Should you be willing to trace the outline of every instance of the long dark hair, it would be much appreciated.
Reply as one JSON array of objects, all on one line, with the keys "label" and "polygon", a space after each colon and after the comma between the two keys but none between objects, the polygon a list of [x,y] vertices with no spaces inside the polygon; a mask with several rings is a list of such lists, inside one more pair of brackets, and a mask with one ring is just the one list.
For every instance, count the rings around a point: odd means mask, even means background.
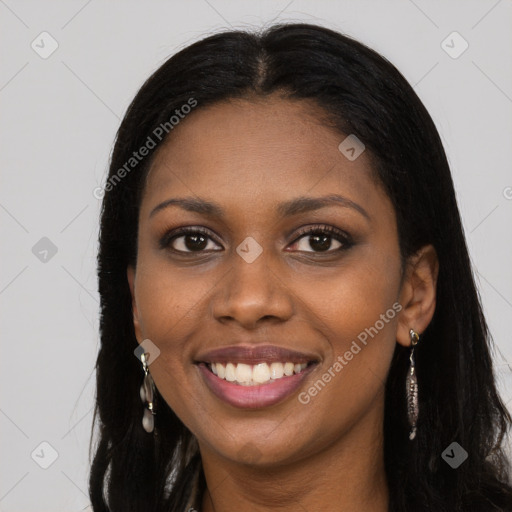
[{"label": "long dark hair", "polygon": [[[280,93],[283,98],[312,101],[326,112],[324,121],[345,134],[356,134],[374,160],[374,171],[394,205],[403,261],[425,244],[434,244],[439,260],[436,312],[415,352],[419,389],[419,416],[417,439],[409,441],[406,413],[405,384],[409,350],[397,343],[386,384],[384,432],[385,461],[392,511],[471,511],[512,510],[512,493],[509,463],[501,446],[512,420],[497,391],[491,356],[491,339],[476,289],[447,159],[434,123],[412,87],[389,61],[363,44],[330,29],[308,24],[278,24],[257,33],[236,30],[219,33],[194,43],[170,58],[145,82],[128,109],[118,131],[102,206],[98,261],[101,345],[96,364],[97,390],[93,427],[99,422],[99,434],[90,473],[89,491],[94,512],[182,511],[189,493],[191,479],[198,470],[204,483],[196,440],[156,391],[155,437],[144,432],[141,422],[143,410],[139,394],[143,373],[134,351],[139,346],[134,334],[131,297],[126,275],[127,265],[136,265],[138,214],[145,177],[160,144],[156,145],[143,160],[131,162],[132,155],[155,138],[155,128],[165,126],[169,137],[179,124],[168,123],[172,115],[184,105],[196,101],[196,109],[227,99]],[[442,452],[455,441],[468,453],[468,458],[455,470],[443,460]]]}]

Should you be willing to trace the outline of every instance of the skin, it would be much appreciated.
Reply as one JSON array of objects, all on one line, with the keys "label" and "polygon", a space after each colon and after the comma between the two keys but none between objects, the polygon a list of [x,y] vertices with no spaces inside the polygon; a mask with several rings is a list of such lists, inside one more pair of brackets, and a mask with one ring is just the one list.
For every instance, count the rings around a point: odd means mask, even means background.
[{"label": "skin", "polygon": [[[161,395],[198,440],[208,488],[202,499],[203,512],[252,511],[387,511],[389,498],[383,456],[384,385],[396,343],[409,347],[411,327],[421,334],[433,317],[438,264],[434,248],[425,246],[401,268],[394,207],[373,175],[367,151],[351,162],[337,148],[345,136],[321,124],[320,111],[312,104],[271,96],[264,99],[238,100],[198,109],[179,124],[156,157],[148,177],[140,209],[137,268],[126,269],[132,295],[134,328],[139,344],[148,337],[162,351],[149,368]],[[230,406],[211,394],[193,361],[199,352],[237,343],[237,339],[256,344],[269,343],[314,354],[320,362],[295,394],[275,406],[250,411]],[[403,307],[347,364],[308,404],[299,403],[298,394],[309,389],[347,351],[360,332],[371,326],[397,302]],[[317,197],[337,193],[365,208],[368,218],[352,207],[331,206],[285,218],[275,214],[275,204],[301,196]],[[203,226],[212,232],[202,253],[190,251],[183,235],[173,241],[173,248],[189,252],[185,257],[157,245],[164,233],[182,226]],[[227,212],[224,220],[169,206],[150,217],[150,212],[166,199],[189,196],[216,202]],[[333,237],[327,253],[320,251],[307,234],[297,238],[301,226],[332,226],[349,233],[355,244],[346,248]],[[248,235],[254,238],[264,251],[253,263],[247,263],[235,250]]]}]

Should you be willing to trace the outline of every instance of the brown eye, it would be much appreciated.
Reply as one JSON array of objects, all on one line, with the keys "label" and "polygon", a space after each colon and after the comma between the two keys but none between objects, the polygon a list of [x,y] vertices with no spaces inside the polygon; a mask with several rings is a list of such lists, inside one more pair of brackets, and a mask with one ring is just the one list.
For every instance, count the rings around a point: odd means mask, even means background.
[{"label": "brown eye", "polygon": [[[311,227],[307,228],[301,232],[299,238],[298,237],[294,243],[294,247],[298,245],[298,251],[317,253],[326,252],[335,252],[341,250],[346,249],[352,245],[349,236],[339,230],[330,226],[322,226],[318,227]],[[333,242],[335,242],[335,247],[332,248]],[[312,250],[308,250],[309,246]]]},{"label": "brown eye", "polygon": [[167,234],[161,239],[160,246],[162,249],[167,248],[179,253],[199,253],[205,251],[214,250],[217,245],[210,236],[208,231],[204,229],[186,227]]},{"label": "brown eye", "polygon": [[[312,248],[316,252],[324,252],[328,251],[331,246],[333,242],[333,238],[331,235],[323,234],[311,234],[306,236],[301,237],[301,239],[304,239],[306,243],[304,243],[302,249],[300,245],[298,250],[307,250],[307,245]],[[342,246],[342,245],[339,241],[335,240],[338,244],[338,248]]]}]

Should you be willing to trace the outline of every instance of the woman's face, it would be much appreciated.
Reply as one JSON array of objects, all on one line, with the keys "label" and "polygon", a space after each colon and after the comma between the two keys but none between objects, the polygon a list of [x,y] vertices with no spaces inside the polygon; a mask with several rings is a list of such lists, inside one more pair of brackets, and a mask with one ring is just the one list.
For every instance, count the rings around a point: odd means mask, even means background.
[{"label": "woman's face", "polygon": [[[203,452],[234,462],[281,464],[305,458],[355,434],[373,439],[382,426],[385,381],[397,338],[401,293],[401,267],[395,215],[391,201],[372,177],[369,155],[363,152],[337,149],[345,137],[322,125],[312,105],[271,97],[255,101],[237,100],[198,110],[176,126],[157,156],[149,174],[140,209],[137,268],[127,270],[132,292],[136,335],[139,343],[148,338],[161,352],[149,368],[162,397],[197,438]],[[328,195],[339,198],[314,209],[295,203],[299,198],[322,199]],[[191,211],[202,201],[215,204],[215,211]],[[176,203],[158,207],[171,199],[189,199],[189,209]],[[184,226],[203,233],[175,233]],[[314,234],[300,232],[313,227]]]}]

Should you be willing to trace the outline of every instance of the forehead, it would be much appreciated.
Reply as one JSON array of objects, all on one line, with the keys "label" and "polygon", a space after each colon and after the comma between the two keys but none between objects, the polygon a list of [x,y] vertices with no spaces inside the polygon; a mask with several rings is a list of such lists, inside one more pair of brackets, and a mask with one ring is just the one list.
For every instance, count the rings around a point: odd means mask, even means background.
[{"label": "forehead", "polygon": [[340,193],[355,201],[363,201],[363,196],[382,195],[382,191],[374,178],[369,155],[364,152],[352,162],[337,148],[347,136],[324,124],[325,113],[313,103],[301,100],[291,101],[274,96],[250,101],[241,99],[223,102],[201,109],[200,105],[175,128],[155,158],[147,179],[142,208],[146,210],[173,195],[197,196],[248,208],[256,205],[264,208],[266,203],[275,203],[286,198],[323,195],[327,193]]}]

